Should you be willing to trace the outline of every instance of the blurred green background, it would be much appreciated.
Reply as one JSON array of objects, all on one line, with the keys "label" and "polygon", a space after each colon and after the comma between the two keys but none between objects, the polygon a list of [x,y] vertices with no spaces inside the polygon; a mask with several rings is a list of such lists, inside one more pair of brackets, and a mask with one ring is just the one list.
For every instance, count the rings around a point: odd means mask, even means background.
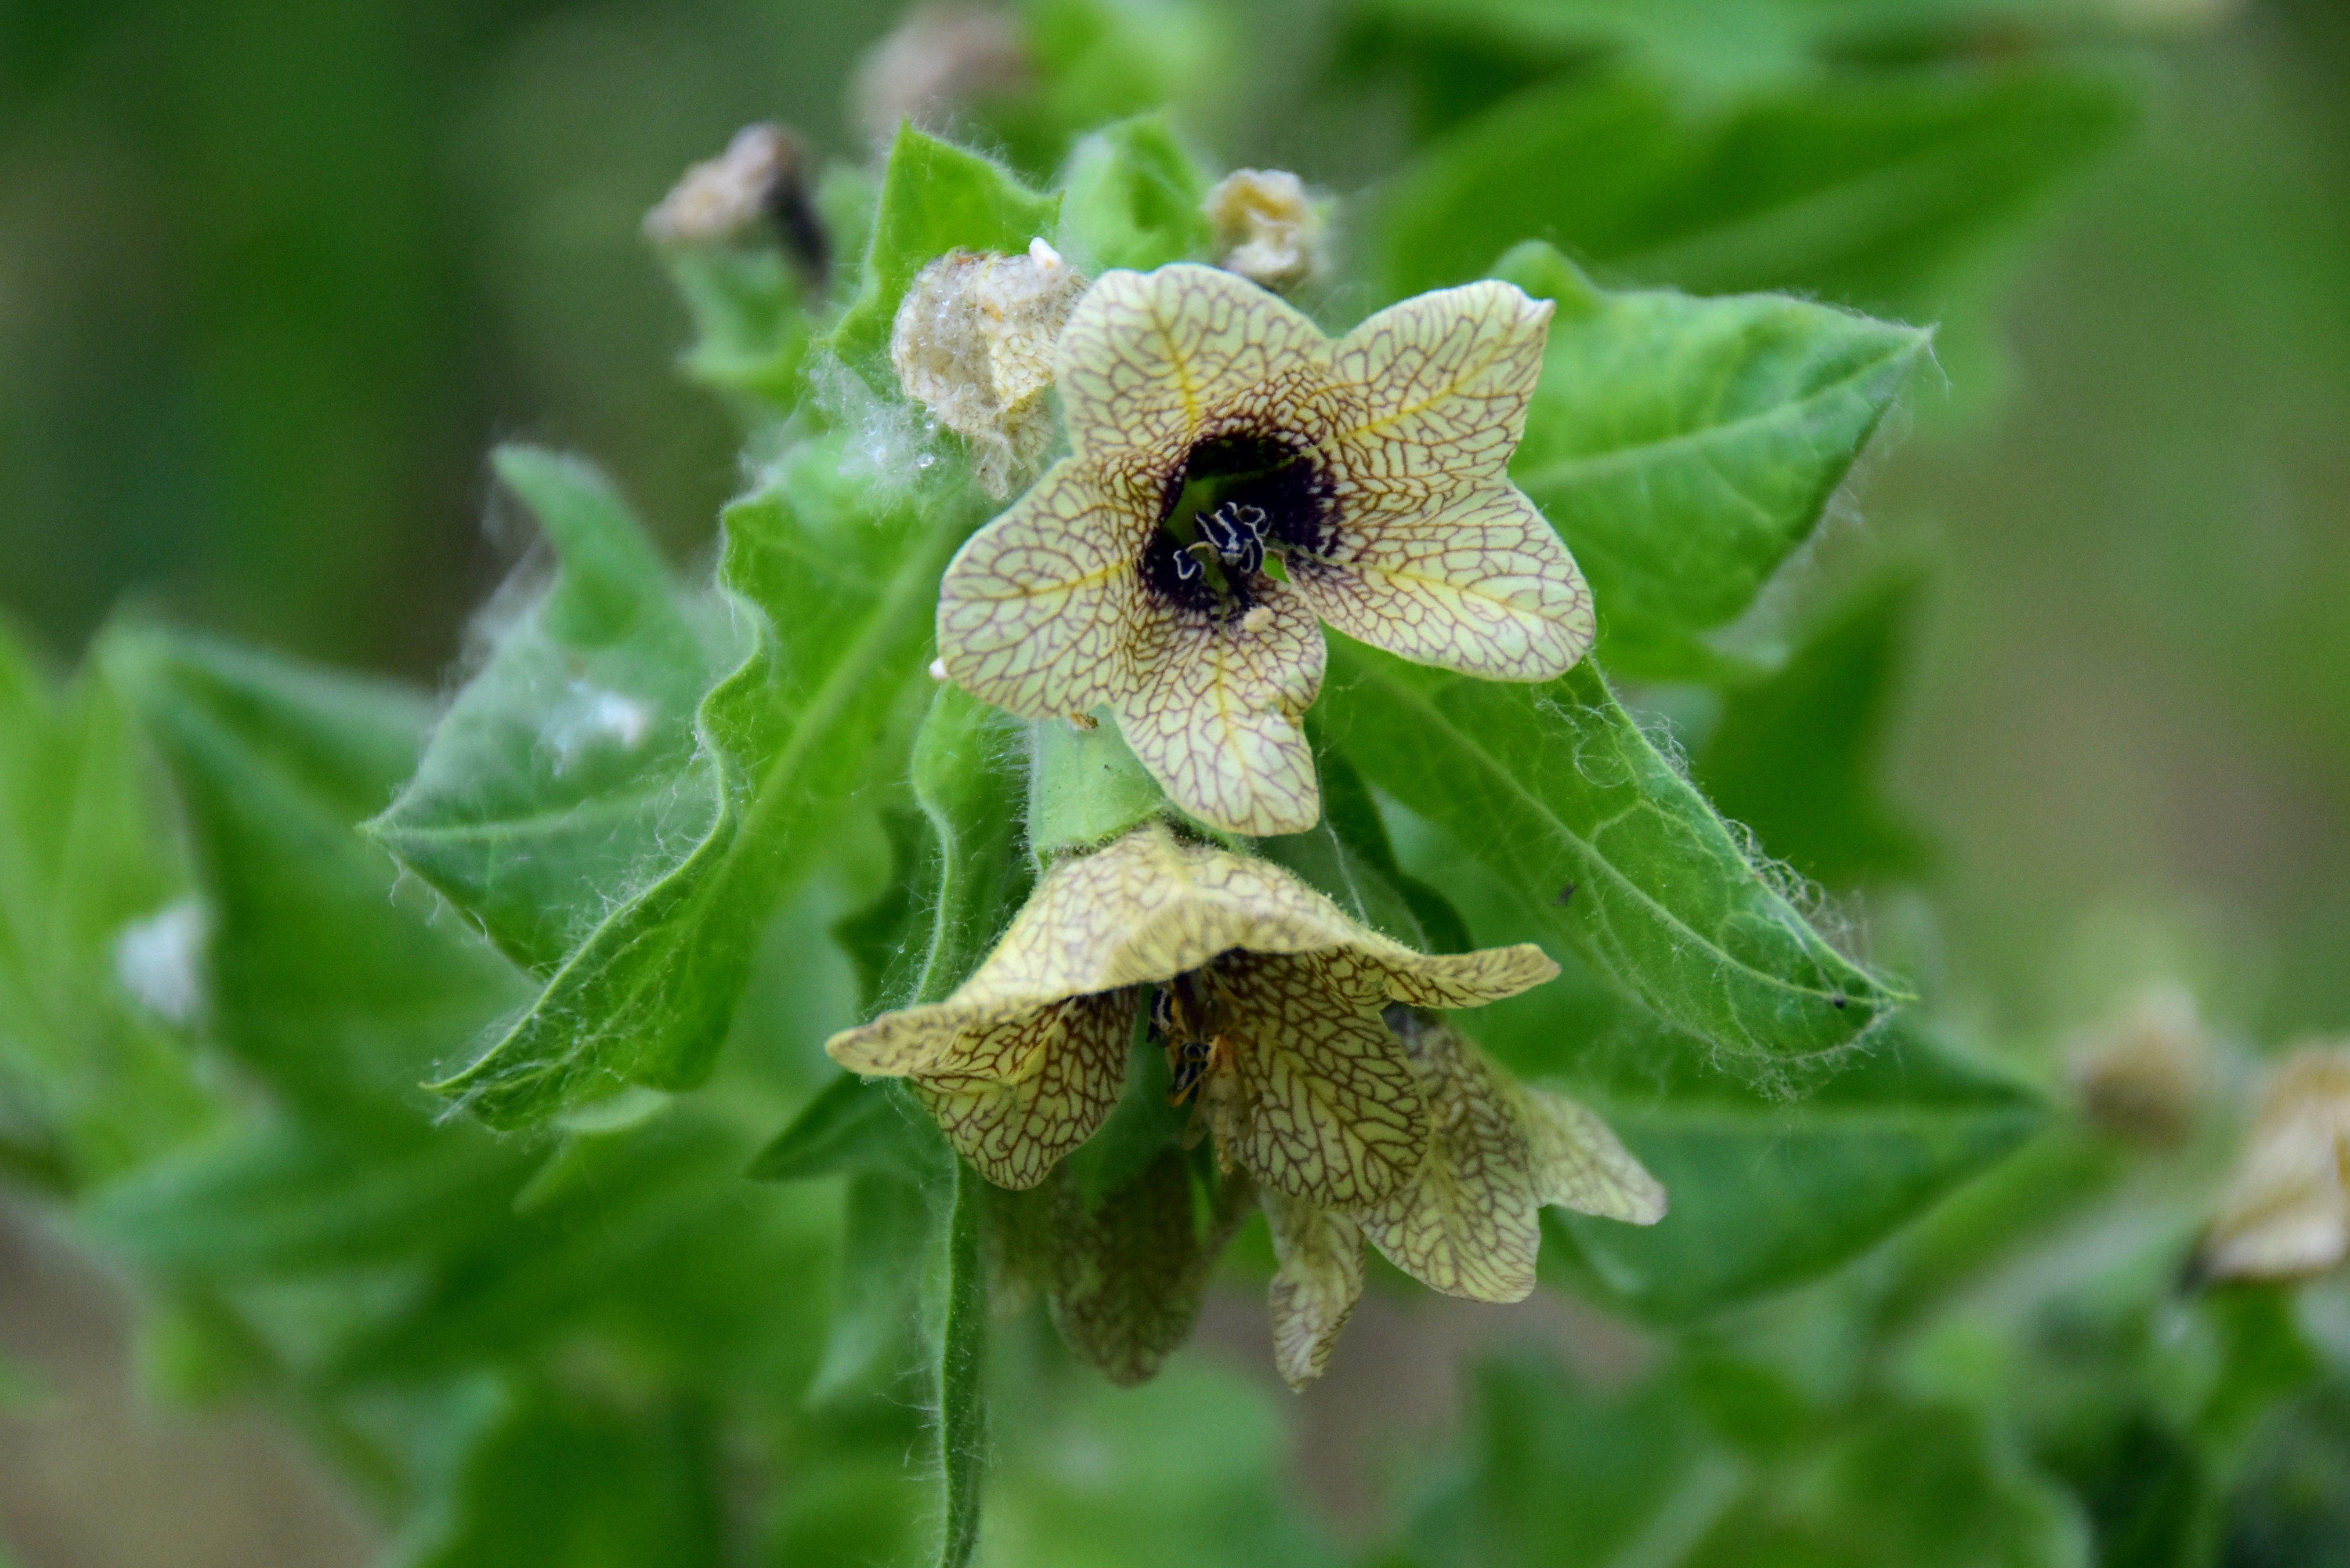
[{"label": "blurred green background", "polygon": [[[687,325],[637,225],[678,172],[751,119],[782,118],[831,153],[859,151],[848,100],[855,64],[899,8],[780,0],[595,5],[522,0],[16,1],[0,13],[0,604],[65,664],[125,597],[306,657],[438,680],[458,657],[466,623],[526,542],[490,508],[486,451],[509,437],[591,452],[622,481],[680,561],[708,548],[718,503],[737,488],[736,432],[719,408],[672,373]],[[2038,230],[2012,245],[1996,315],[1951,337],[1946,389],[1926,384],[1786,596],[1835,585],[1836,561],[1863,535],[1929,565],[1923,626],[1892,745],[1894,796],[1933,843],[1923,922],[1903,896],[1868,912],[1884,931],[1929,923],[1939,991],[2006,1038],[2054,1048],[2151,978],[2185,978],[2227,1032],[2272,1044],[2350,1016],[2350,10],[2324,0],[2259,0],[2236,7],[2106,0],[2138,36],[2103,50],[2148,86],[2136,131],[2051,198]],[[1196,133],[1226,162],[1284,166],[1343,194],[1390,166],[1443,105],[1381,65],[1376,35],[1331,3],[1249,6],[1250,63]],[[1741,5],[1686,6],[1707,75],[1785,67],[1740,54]],[[15,1350],[87,1282],[42,1292],[29,1253],[6,1255]],[[66,1539],[36,1564],[134,1561]],[[1513,84],[1470,56],[1467,91],[1489,99]],[[61,1314],[104,1345],[100,1310]]]}]

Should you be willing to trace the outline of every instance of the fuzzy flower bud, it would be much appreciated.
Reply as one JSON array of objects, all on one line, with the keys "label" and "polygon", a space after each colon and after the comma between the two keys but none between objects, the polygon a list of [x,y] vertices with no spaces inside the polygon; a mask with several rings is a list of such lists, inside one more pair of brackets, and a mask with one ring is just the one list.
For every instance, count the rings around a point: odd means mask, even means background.
[{"label": "fuzzy flower bud", "polygon": [[1323,223],[1297,176],[1286,171],[1236,170],[1210,190],[1204,203],[1211,226],[1219,265],[1274,291],[1285,292],[1306,281],[1319,268]]},{"label": "fuzzy flower bud", "polygon": [[955,250],[932,261],[918,275],[894,318],[891,358],[905,392],[971,444],[978,480],[989,494],[1009,496],[1018,472],[1037,460],[1050,441],[1053,426],[1044,396],[1054,379],[1054,347],[1086,280],[1040,237],[1023,256]]}]

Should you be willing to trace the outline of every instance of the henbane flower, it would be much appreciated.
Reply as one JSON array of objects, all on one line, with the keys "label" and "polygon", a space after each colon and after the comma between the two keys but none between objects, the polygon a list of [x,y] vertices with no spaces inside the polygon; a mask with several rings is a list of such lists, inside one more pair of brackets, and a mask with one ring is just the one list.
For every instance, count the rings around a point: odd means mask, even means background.
[{"label": "henbane flower", "polygon": [[1637,1224],[1654,1224],[1666,1211],[1666,1192],[1596,1115],[1565,1096],[1520,1085],[1454,1031],[1399,1007],[1388,1015],[1415,1072],[1430,1120],[1430,1144],[1411,1182],[1375,1206],[1346,1211],[1281,1194],[1266,1194],[1263,1204],[1280,1266],[1271,1289],[1276,1363],[1294,1388],[1318,1376],[1362,1290],[1364,1244],[1367,1240],[1406,1273],[1444,1293],[1490,1302],[1521,1301],[1534,1288],[1540,1209],[1549,1204]]},{"label": "henbane flower", "polygon": [[1316,620],[1408,659],[1494,679],[1530,680],[1557,676],[1586,651],[1595,629],[1588,589],[1556,534],[1505,474],[1538,373],[1552,306],[1496,281],[1423,295],[1378,313],[1335,343],[1281,300],[1228,272],[1180,264],[1146,274],[1108,272],[1080,298],[1057,342],[1055,369],[1073,452],[962,548],[944,576],[937,626],[946,673],[983,699],[1026,717],[1082,716],[1107,706],[1137,755],[1185,811],[1228,832],[1302,832],[1318,818],[1318,786],[1298,718],[1319,692],[1326,652]]},{"label": "henbane flower", "polygon": [[1362,926],[1280,867],[1180,838],[1151,823],[1097,853],[1056,865],[972,978],[943,1002],[893,1012],[832,1038],[827,1048],[837,1062],[865,1075],[907,1076],[956,1147],[993,1182],[1032,1188],[1105,1121],[1120,1095],[1146,986],[1158,986],[1151,1022],[1169,1051],[1180,1096],[1199,1096],[1222,1155],[1271,1190],[1335,1209],[1367,1210],[1406,1189],[1419,1172],[1431,1136],[1428,1102],[1406,1046],[1382,1015],[1392,1002],[1431,1009],[1472,1006],[1521,992],[1556,974],[1556,965],[1531,944],[1455,955],[1423,955]]}]

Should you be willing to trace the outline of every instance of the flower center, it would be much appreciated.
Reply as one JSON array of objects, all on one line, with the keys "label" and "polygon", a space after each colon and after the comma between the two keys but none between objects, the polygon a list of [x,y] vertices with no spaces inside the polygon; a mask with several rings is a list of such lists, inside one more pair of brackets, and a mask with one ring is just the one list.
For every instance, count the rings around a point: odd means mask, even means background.
[{"label": "flower center", "polygon": [[1150,1034],[1168,1053],[1171,1079],[1170,1105],[1179,1106],[1187,1102],[1211,1075],[1230,1067],[1232,1048],[1223,1017],[1232,999],[1211,963],[1158,984],[1150,1002]]},{"label": "flower center", "polygon": [[1262,597],[1267,583],[1267,555],[1324,555],[1330,530],[1331,485],[1304,439],[1284,433],[1229,433],[1206,439],[1191,449],[1182,466],[1166,483],[1159,527],[1144,549],[1142,577],[1163,599],[1180,607],[1222,620],[1243,614]]}]

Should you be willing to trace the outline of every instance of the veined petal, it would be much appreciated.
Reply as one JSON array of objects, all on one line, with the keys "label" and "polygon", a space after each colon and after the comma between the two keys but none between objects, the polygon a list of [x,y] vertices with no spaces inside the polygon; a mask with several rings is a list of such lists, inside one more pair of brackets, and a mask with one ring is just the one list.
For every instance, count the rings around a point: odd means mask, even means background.
[{"label": "veined petal", "polygon": [[1409,1187],[1357,1217],[1366,1236],[1392,1262],[1422,1282],[1446,1293],[1499,1303],[1520,1301],[1534,1289],[1540,1241],[1537,1196],[1511,1085],[1490,1063],[1447,1028],[1414,1023],[1404,1036],[1429,1106],[1430,1137],[1423,1160]]},{"label": "veined petal", "polygon": [[1310,749],[1297,719],[1319,692],[1326,650],[1314,611],[1287,586],[1272,582],[1248,617],[1219,623],[1139,597],[1127,636],[1133,680],[1112,702],[1127,743],[1179,806],[1205,822],[1227,831],[1262,836],[1305,831],[1319,818],[1318,788]]},{"label": "veined petal", "polygon": [[1037,1186],[1059,1160],[1091,1137],[1113,1109],[1123,1087],[1134,1014],[1134,998],[1128,994],[1073,998],[967,1039],[959,1057],[974,1070],[917,1074],[912,1086],[953,1146],[993,1183],[1019,1190]]},{"label": "veined petal", "polygon": [[1513,996],[1557,976],[1560,968],[1538,945],[1526,943],[1456,954],[1421,954],[1391,943],[1397,951],[1374,953],[1384,973],[1388,996],[1415,1006],[1441,1009],[1472,1007]]},{"label": "veined petal", "polygon": [[1296,1391],[1323,1374],[1332,1348],[1359,1299],[1365,1280],[1362,1239],[1356,1223],[1346,1216],[1274,1190],[1260,1196],[1279,1266],[1269,1293],[1276,1363],[1287,1385]]},{"label": "veined petal", "polygon": [[1223,1151],[1269,1188],[1330,1207],[1353,1210],[1378,1203],[1405,1187],[1416,1171],[1428,1138],[1428,1120],[1418,1082],[1402,1046],[1375,1011],[1363,1011],[1345,976],[1331,973],[1350,962],[1344,955],[1233,955],[1225,958],[1217,973],[1232,996],[1227,1017],[1233,1066],[1230,1075],[1211,1079],[1210,1111]]},{"label": "veined petal", "polygon": [[1162,266],[1149,274],[1116,270],[1102,275],[1078,302],[1061,335],[1056,352],[1057,382],[1073,449],[1080,458],[1137,456],[1153,472],[1173,472],[1203,430],[1231,420],[1275,414],[1302,404],[1318,389],[1326,341],[1310,320],[1261,288],[1225,271],[1187,264]]},{"label": "veined petal", "polygon": [[1468,478],[1500,475],[1523,435],[1530,399],[1540,376],[1552,303],[1532,299],[1512,285],[1489,281],[1420,295],[1380,311],[1354,328],[1332,348],[1327,399],[1336,430],[1323,444],[1342,477],[1373,484],[1409,476]]},{"label": "veined petal", "polygon": [[1341,495],[1339,536],[1327,557],[1295,556],[1292,578],[1323,619],[1347,635],[1415,661],[1491,679],[1534,681],[1561,675],[1588,650],[1596,633],[1591,595],[1567,549],[1529,500],[1503,479],[1461,485],[1406,479],[1372,486],[1357,482]]},{"label": "veined petal", "polygon": [[931,1069],[967,1054],[967,1039],[994,1039],[998,1030],[1020,1024],[1038,1005],[1024,1002],[991,1006],[973,1005],[951,998],[948,1002],[888,1012],[868,1023],[835,1033],[826,1044],[826,1051],[840,1066],[868,1076],[904,1076]]},{"label": "veined petal", "polygon": [[1637,1224],[1652,1224],[1664,1218],[1668,1206],[1667,1191],[1638,1162],[1596,1114],[1564,1095],[1517,1085],[1518,1115],[1526,1137],[1531,1172],[1538,1202]]},{"label": "veined petal", "polygon": [[1059,463],[1014,505],[966,541],[944,573],[936,618],[940,657],[949,677],[982,699],[1025,717],[1043,718],[1086,712],[1111,699],[1125,626],[1140,597],[1135,563],[1156,522],[1157,497],[1139,494],[1119,480],[1075,459]]}]

